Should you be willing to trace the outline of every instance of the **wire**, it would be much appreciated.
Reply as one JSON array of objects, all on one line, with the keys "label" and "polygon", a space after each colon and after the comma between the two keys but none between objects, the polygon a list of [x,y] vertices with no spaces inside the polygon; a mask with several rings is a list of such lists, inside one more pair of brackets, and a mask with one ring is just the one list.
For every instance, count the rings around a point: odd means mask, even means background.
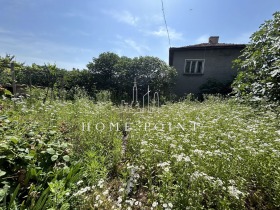
[{"label": "wire", "polygon": [[165,24],[167,34],[169,43],[169,47],[171,47],[170,35],[169,34],[167,23],[164,9],[164,5],[163,0],[161,0],[162,6],[162,11]]}]

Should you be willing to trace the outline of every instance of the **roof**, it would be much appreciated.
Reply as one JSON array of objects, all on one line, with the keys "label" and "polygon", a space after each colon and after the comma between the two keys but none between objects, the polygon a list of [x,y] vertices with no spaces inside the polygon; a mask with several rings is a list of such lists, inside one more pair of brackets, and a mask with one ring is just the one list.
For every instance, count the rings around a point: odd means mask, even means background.
[{"label": "roof", "polygon": [[239,48],[239,47],[243,48],[247,45],[243,44],[239,44],[225,43],[219,43],[215,44],[207,43],[203,43],[199,44],[191,45],[180,47],[171,47],[170,49],[174,50],[179,49],[185,49],[202,48],[206,48],[204,47],[211,48],[221,48],[225,47],[226,48],[230,47]]},{"label": "roof", "polygon": [[246,47],[246,44],[241,44],[223,43],[218,43],[214,44],[210,43],[203,43],[199,44],[191,45],[180,47],[170,47],[169,50],[169,65],[172,65],[173,63],[173,56],[175,51],[179,51],[194,50],[199,50],[204,49],[202,50],[209,49],[223,49],[236,48],[241,50]]}]

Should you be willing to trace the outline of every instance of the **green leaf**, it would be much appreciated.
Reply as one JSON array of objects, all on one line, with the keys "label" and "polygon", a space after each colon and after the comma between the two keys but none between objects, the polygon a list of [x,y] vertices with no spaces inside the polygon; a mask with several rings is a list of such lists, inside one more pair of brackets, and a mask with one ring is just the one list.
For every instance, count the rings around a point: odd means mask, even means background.
[{"label": "green leaf", "polygon": [[5,138],[9,140],[15,144],[17,144],[19,141],[17,137],[13,136],[5,136],[7,137]]},{"label": "green leaf", "polygon": [[1,117],[0,115],[0,120],[4,120],[8,118],[7,116],[3,115]]},{"label": "green leaf", "polygon": [[31,137],[35,136],[35,133],[34,132],[30,132],[26,135],[29,137]]},{"label": "green leaf", "polygon": [[6,184],[4,187],[5,188],[0,189],[0,203],[7,194],[7,192],[9,188]]},{"label": "green leaf", "polygon": [[6,173],[4,170],[3,172],[0,168],[0,177],[5,175]]},{"label": "green leaf", "polygon": [[8,209],[10,209],[12,207],[12,203],[13,204],[16,197],[20,188],[20,184],[18,184],[15,190],[12,195],[11,199],[9,203]]},{"label": "green leaf", "polygon": [[49,131],[49,135],[52,136],[56,134],[56,131]]},{"label": "green leaf", "polygon": [[70,204],[68,203],[63,203],[63,204],[60,209],[61,210],[66,210],[70,209]]},{"label": "green leaf", "polygon": [[52,162],[53,161],[57,160],[58,156],[59,155],[53,155],[51,158]]},{"label": "green leaf", "polygon": [[68,155],[64,155],[63,158],[66,162],[69,162],[70,161],[70,157]]},{"label": "green leaf", "polygon": [[45,151],[48,151],[46,152],[53,155],[54,153],[55,155],[55,150],[53,148],[49,148]]},{"label": "green leaf", "polygon": [[12,94],[9,90],[5,89],[4,92],[5,96],[12,96]]}]

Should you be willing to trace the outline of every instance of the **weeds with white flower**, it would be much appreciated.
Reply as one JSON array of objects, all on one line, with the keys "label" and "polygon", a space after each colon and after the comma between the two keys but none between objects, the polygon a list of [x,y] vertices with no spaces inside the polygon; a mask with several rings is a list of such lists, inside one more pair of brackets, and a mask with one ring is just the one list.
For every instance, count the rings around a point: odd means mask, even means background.
[{"label": "weeds with white flower", "polygon": [[240,196],[244,195],[244,193],[240,191],[234,186],[229,186],[228,188],[228,192],[229,194],[237,199],[239,199],[239,195]]}]

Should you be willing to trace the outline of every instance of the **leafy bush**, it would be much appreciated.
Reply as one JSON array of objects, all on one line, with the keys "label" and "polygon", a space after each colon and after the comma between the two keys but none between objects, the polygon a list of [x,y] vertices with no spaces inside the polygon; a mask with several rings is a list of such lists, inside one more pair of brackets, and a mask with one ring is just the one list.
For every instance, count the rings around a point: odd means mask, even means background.
[{"label": "leafy bush", "polygon": [[0,87],[0,97],[11,97],[12,95],[12,93],[8,90],[4,88],[1,86]]},{"label": "leafy bush", "polygon": [[231,84],[230,82],[226,83],[223,83],[215,79],[209,78],[206,83],[202,84],[199,89],[201,94],[218,94],[225,95],[229,94],[232,90],[230,86],[231,86]]},{"label": "leafy bush", "polygon": [[235,64],[238,68],[239,72],[237,77],[233,84],[234,91],[239,98],[247,100],[253,102],[265,101],[269,103],[275,104],[279,104],[280,100],[280,53],[279,55],[280,47],[280,29],[280,11],[273,14],[273,19],[267,21],[259,27],[261,28],[251,36],[251,40],[244,50],[240,58],[235,61]]}]

